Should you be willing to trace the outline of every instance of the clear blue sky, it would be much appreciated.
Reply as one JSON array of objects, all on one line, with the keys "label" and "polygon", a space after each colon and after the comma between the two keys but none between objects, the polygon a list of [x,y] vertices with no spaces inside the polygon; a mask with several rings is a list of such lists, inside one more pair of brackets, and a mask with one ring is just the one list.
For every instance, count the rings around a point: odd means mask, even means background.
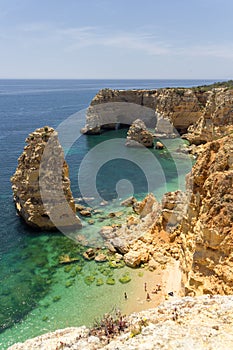
[{"label": "clear blue sky", "polygon": [[81,0],[0,0],[0,78],[143,78],[182,78],[196,78],[225,79],[233,78],[233,0],[227,0]]}]

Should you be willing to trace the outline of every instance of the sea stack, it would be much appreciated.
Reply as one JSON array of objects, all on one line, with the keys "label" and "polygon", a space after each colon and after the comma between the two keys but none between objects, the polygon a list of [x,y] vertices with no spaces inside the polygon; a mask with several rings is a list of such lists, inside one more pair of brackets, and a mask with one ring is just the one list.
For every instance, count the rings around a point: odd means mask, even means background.
[{"label": "sea stack", "polygon": [[11,179],[15,205],[18,213],[25,221],[29,225],[36,228],[45,230],[64,229],[69,229],[81,226],[81,222],[75,213],[75,204],[70,187],[69,171],[68,166],[64,158],[64,152],[59,142],[57,132],[51,127],[46,126],[38,129],[31,133],[25,141],[27,144],[18,160],[18,166],[15,173]]},{"label": "sea stack", "polygon": [[153,134],[147,130],[145,123],[142,120],[138,119],[133,122],[128,131],[127,136],[126,146],[131,147],[135,147],[142,146],[146,147],[151,148],[154,146],[153,141]]}]

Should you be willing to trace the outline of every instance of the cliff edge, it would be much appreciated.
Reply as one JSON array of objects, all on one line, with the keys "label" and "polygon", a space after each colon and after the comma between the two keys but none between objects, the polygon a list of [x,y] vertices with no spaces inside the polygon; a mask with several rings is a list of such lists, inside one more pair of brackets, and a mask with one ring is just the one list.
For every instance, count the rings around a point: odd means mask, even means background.
[{"label": "cliff edge", "polygon": [[209,350],[220,350],[218,349],[231,350],[233,347],[233,296],[205,296],[196,298],[187,297],[166,302],[157,308],[130,315],[125,321],[128,327],[116,336],[100,336],[86,327],[70,328],[59,330],[28,340],[24,343],[19,343],[12,346],[7,350],[27,350],[31,349],[36,350],[42,349],[57,350],[57,349],[70,350],[82,349],[89,350],[115,350],[119,349],[124,350],[135,349],[142,350],[165,349],[163,350],[176,349],[184,350],[188,349]]}]

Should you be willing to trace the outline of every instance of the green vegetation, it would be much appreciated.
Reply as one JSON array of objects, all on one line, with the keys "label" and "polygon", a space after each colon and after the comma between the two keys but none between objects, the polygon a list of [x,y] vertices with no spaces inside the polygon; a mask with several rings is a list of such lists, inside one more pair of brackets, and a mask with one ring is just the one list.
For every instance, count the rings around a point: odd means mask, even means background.
[{"label": "green vegetation", "polygon": [[230,81],[220,82],[216,82],[212,84],[208,85],[198,86],[199,87],[194,87],[191,89],[197,92],[205,92],[209,91],[214,88],[222,88],[233,89],[233,80],[228,80]]}]

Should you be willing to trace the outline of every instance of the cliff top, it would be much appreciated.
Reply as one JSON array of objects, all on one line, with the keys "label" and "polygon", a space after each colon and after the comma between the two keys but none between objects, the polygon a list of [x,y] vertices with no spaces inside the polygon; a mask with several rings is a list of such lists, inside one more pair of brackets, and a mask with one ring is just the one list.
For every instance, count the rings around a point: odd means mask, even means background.
[{"label": "cliff top", "polygon": [[142,350],[165,349],[163,350],[176,349],[184,350],[188,349],[209,350],[217,350],[221,349],[228,350],[233,349],[233,296],[205,296],[195,298],[187,297],[179,299],[172,299],[156,308],[133,314],[127,318],[129,328],[113,339],[107,337],[100,339],[98,335],[91,335],[90,330],[85,327],[73,328],[69,328],[49,333],[27,341],[24,343],[19,343],[12,346],[8,350],[48,349],[52,350],[59,349],[76,349],[95,350],[99,349],[108,350],[114,350],[119,349],[123,350],[134,349]]}]

